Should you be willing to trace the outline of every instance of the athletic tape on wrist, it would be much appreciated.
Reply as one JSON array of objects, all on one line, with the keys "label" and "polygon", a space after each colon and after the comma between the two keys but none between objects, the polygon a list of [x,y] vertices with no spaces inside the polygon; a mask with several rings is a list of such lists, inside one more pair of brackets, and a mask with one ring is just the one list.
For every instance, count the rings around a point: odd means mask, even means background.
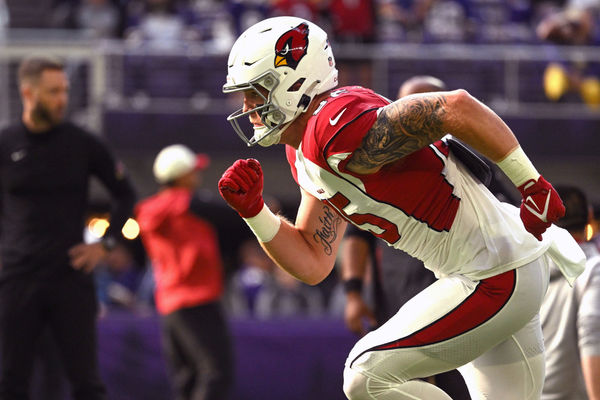
[{"label": "athletic tape on wrist", "polygon": [[540,175],[529,159],[520,146],[519,146],[503,159],[497,163],[498,166],[517,187],[532,179],[535,181],[539,180]]},{"label": "athletic tape on wrist", "polygon": [[344,293],[348,293],[353,292],[361,293],[362,292],[363,284],[363,280],[360,278],[351,278],[349,279],[344,281],[343,284]]},{"label": "athletic tape on wrist", "polygon": [[280,229],[281,219],[270,210],[265,204],[261,210],[256,216],[249,218],[243,218],[260,242],[267,242],[271,241]]}]

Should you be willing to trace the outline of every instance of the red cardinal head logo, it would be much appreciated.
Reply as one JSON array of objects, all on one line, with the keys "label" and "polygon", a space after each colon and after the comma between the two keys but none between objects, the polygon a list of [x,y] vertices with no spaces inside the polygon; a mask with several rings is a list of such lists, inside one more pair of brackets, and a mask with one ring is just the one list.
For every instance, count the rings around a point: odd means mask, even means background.
[{"label": "red cardinal head logo", "polygon": [[275,47],[275,52],[276,54],[274,63],[275,67],[286,66],[295,70],[299,62],[307,54],[309,28],[306,23],[301,23],[300,25],[284,33],[277,41]]}]

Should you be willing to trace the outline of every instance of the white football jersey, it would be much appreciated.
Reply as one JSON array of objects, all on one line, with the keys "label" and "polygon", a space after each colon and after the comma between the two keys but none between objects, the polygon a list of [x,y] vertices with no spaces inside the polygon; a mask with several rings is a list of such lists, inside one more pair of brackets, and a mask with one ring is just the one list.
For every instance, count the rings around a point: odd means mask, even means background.
[{"label": "white football jersey", "polygon": [[525,230],[519,217],[519,208],[498,201],[450,152],[445,141],[438,141],[395,162],[387,165],[375,174],[361,175],[350,172],[346,167],[350,157],[377,118],[378,110],[390,102],[369,89],[353,86],[338,89],[322,102],[309,121],[299,150],[287,146],[287,155],[294,178],[304,190],[335,208],[345,219],[363,229],[370,231],[391,245],[419,259],[439,277],[462,273],[472,279],[483,279],[515,268],[530,262],[541,255],[550,246],[547,240],[540,242]]}]

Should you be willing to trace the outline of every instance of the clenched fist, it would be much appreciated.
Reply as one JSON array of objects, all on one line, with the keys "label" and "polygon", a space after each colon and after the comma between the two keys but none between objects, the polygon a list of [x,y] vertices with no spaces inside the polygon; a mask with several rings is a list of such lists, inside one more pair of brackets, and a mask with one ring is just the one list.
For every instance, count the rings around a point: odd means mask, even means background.
[{"label": "clenched fist", "polygon": [[244,218],[250,218],[256,216],[263,209],[264,202],[262,194],[263,188],[263,173],[259,162],[254,159],[248,159],[244,160],[238,160],[224,172],[218,183],[218,188],[221,195],[227,202],[234,209]]},{"label": "clenched fist", "polygon": [[553,223],[557,222],[565,213],[565,208],[558,194],[551,184],[540,175],[539,179],[535,182],[532,178],[518,187],[523,199],[520,208],[520,216],[526,230],[534,235],[538,240],[542,241],[542,234]]}]

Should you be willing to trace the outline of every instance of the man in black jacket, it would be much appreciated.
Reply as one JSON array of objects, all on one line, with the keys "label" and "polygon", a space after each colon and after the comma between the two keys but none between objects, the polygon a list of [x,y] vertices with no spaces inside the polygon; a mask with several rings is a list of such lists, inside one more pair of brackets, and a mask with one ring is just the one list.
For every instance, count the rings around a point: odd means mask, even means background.
[{"label": "man in black jacket", "polygon": [[[27,399],[35,345],[40,333],[47,327],[58,347],[75,399],[106,399],[106,392],[99,376],[96,348],[96,318],[97,304],[91,271],[113,246],[122,226],[131,213],[135,198],[134,190],[122,167],[98,138],[65,120],[69,85],[62,62],[49,57],[32,57],[23,61],[19,68],[18,77],[23,106],[22,121],[0,131],[1,258],[3,263],[0,273],[0,400]],[[112,195],[111,225],[102,242],[91,244],[82,243],[90,176],[96,176]]]}]

